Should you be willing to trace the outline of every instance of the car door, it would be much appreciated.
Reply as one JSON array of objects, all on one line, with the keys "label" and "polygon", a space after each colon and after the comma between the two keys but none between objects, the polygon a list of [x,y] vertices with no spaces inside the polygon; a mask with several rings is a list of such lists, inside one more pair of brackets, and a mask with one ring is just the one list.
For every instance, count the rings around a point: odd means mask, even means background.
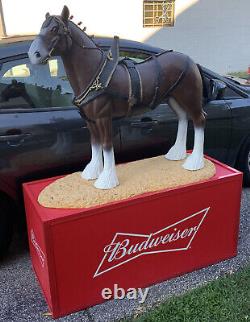
[{"label": "car door", "polygon": [[[60,174],[75,168],[82,169],[90,157],[90,137],[85,121],[81,118],[76,107],[72,106],[73,93],[68,81],[60,57],[54,57],[45,65],[31,65],[26,56],[11,57],[8,61],[2,61],[0,75],[0,181],[5,182],[13,188],[18,189],[18,183],[28,180]],[[119,134],[116,143],[119,148]]]},{"label": "car door", "polygon": [[131,154],[134,158],[150,156],[161,153],[166,153],[168,150],[174,143],[177,126],[177,120],[176,116],[166,103],[162,103],[153,110],[146,110],[141,114],[125,118],[121,123],[120,127],[121,135],[121,149],[123,153]]},{"label": "car door", "polygon": [[[166,103],[162,103],[154,111],[146,111],[140,115],[132,116],[124,121],[121,125],[121,131],[122,151],[129,153],[137,154],[142,157],[154,154],[154,150],[158,153],[166,153],[170,147],[174,144],[176,138],[178,121],[175,114]],[[225,162],[227,158],[230,147],[232,120],[232,112],[230,106],[224,98],[221,99],[213,100],[204,106],[204,109],[207,114],[206,119],[205,139],[204,150],[206,154],[219,160]],[[187,149],[192,150],[193,148],[194,136],[193,124],[190,119],[188,128]]]},{"label": "car door", "polygon": [[[207,114],[206,119],[205,135],[204,150],[205,154],[214,158],[222,162],[226,162],[228,153],[230,147],[231,133],[231,128],[232,116],[230,106],[223,100],[214,100],[209,102],[204,108],[204,109]],[[192,143],[188,145],[191,147]]]},{"label": "car door", "polygon": [[229,152],[231,143],[232,129],[232,110],[230,105],[226,99],[229,91],[231,91],[227,86],[224,92],[224,96],[212,100],[207,104],[205,105],[204,110],[206,113],[206,122],[205,135],[204,150],[206,154],[218,160],[223,162],[227,162]]},{"label": "car door", "polygon": [[231,111],[232,119],[230,139],[229,146],[229,151],[228,151],[226,163],[232,166],[239,166],[239,164],[236,165],[237,160],[240,152],[250,134],[250,126],[249,128],[250,120],[249,110],[250,106],[250,100],[247,94],[243,92],[239,92],[237,88],[235,88],[231,83],[229,88],[228,84],[223,95],[226,104]]},{"label": "car door", "polygon": [[[144,110],[139,114],[130,116],[125,118],[119,122],[121,137],[121,152],[123,156],[127,154],[129,159],[133,159],[142,157],[151,156],[156,154],[163,153],[169,149],[172,144],[174,144],[174,133],[176,132],[177,118],[165,101],[163,103],[159,105],[153,110]],[[122,58],[127,56],[137,62],[140,62],[150,56],[150,54],[139,50],[128,50],[123,49],[120,53]]]}]

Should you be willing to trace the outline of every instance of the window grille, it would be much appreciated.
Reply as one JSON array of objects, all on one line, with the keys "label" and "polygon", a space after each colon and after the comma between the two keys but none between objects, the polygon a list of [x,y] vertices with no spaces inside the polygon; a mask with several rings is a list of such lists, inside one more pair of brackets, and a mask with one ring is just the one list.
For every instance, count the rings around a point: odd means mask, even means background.
[{"label": "window grille", "polygon": [[144,0],[143,3],[143,27],[163,27],[174,26],[174,12],[175,0]]}]

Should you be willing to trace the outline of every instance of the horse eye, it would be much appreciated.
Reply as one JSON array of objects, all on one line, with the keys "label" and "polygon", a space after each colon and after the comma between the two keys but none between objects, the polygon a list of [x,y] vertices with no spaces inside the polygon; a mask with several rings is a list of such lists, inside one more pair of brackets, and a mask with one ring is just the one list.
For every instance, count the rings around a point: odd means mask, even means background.
[{"label": "horse eye", "polygon": [[51,32],[55,33],[56,31],[57,33],[57,29],[58,29],[55,25],[51,30]]}]

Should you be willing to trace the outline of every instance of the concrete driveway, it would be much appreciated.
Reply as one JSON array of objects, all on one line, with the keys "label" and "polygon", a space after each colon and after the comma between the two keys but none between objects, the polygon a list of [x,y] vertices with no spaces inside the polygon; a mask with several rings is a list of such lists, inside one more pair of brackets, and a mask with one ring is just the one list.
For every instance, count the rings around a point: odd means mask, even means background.
[{"label": "concrete driveway", "polygon": [[[226,274],[231,274],[250,263],[250,188],[244,188],[242,195],[239,247],[238,255],[234,258],[217,264],[150,287],[147,299],[144,304],[139,304],[139,302],[134,300],[113,300],[77,313],[59,319],[56,321],[67,321],[98,322],[113,321],[128,317],[133,316],[150,309],[154,305],[163,301],[172,296],[182,294],[189,290],[203,285]],[[53,319],[48,314],[48,308],[39,287],[32,269],[28,251],[25,245],[16,239],[12,245],[9,256],[0,265],[0,321],[8,322],[11,321],[48,321]]]}]

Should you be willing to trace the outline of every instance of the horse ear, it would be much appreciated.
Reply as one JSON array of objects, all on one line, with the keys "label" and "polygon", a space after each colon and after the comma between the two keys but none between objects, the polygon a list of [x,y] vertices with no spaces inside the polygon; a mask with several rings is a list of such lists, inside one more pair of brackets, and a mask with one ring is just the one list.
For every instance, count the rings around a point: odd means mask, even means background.
[{"label": "horse ear", "polygon": [[62,20],[66,22],[67,21],[68,21],[70,13],[68,7],[66,6],[64,6],[61,14]]},{"label": "horse ear", "polygon": [[50,15],[49,12],[47,12],[45,16],[46,20]]}]

